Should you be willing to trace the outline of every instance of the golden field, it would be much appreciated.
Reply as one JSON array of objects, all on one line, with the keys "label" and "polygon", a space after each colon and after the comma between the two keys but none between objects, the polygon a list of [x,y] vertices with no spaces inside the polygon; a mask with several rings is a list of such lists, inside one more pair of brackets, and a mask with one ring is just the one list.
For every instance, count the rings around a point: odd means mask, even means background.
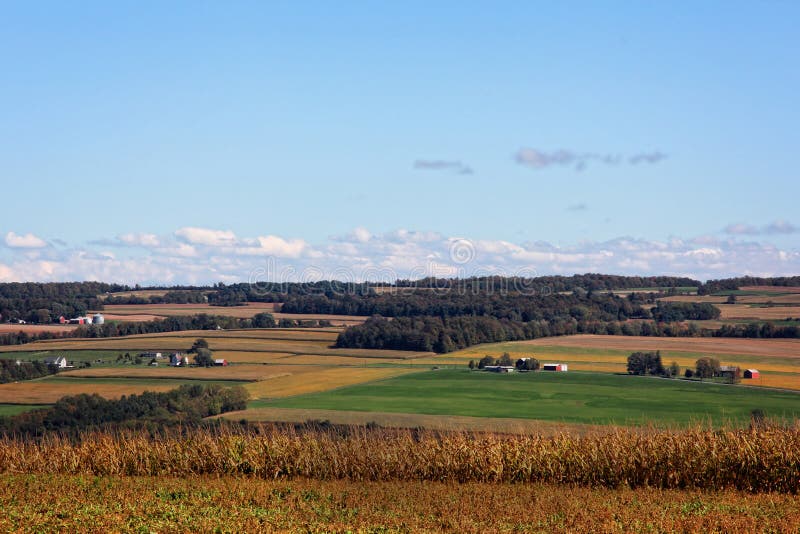
[{"label": "golden field", "polygon": [[[737,305],[762,304],[769,302],[776,304],[791,305],[800,305],[800,293],[796,292],[781,292],[789,294],[761,295],[736,295],[736,301]],[[723,304],[727,302],[728,297],[724,296],[716,296],[706,295],[702,296],[694,295],[677,295],[658,299],[669,302],[692,302],[718,304]]]},{"label": "golden field", "polygon": [[35,335],[44,332],[68,332],[73,330],[79,326],[77,325],[70,325],[50,324],[44,325],[26,324],[22,325],[16,324],[0,323],[0,334],[23,332],[31,335]]},{"label": "golden field", "polygon": [[721,318],[729,320],[740,319],[777,320],[782,320],[788,318],[800,318],[800,306],[776,306],[770,307],[749,305],[745,304],[716,304],[715,306],[721,310]]},{"label": "golden field", "polygon": [[117,399],[124,395],[140,394],[146,391],[168,391],[177,387],[176,383],[164,380],[158,382],[150,381],[106,381],[102,382],[87,380],[76,380],[72,383],[63,381],[57,382],[46,379],[0,384],[0,404],[53,404],[63,397],[85,393],[91,394],[95,393],[107,399]]},{"label": "golden field", "polygon": [[228,380],[255,381],[274,373],[268,370],[276,366],[258,365],[251,364],[208,367],[173,367],[166,365],[161,365],[157,367],[145,366],[105,367],[89,368],[65,371],[60,373],[59,377],[96,378],[166,379],[197,380]]},{"label": "golden field", "polygon": [[404,374],[416,371],[407,368],[335,367],[299,366],[268,366],[272,368],[279,368],[286,373],[277,380],[262,380],[245,386],[253,399],[271,399],[319,392],[342,387],[395,377]]},{"label": "golden field", "polygon": [[[429,353],[331,348],[340,329],[300,329],[233,330],[225,331],[191,331],[142,335],[113,338],[48,340],[22,345],[0,348],[10,358],[16,351],[39,352],[39,357],[58,354],[62,351],[125,351],[135,355],[141,351],[157,350],[167,353],[175,350],[186,351],[198,337],[207,340],[215,358],[226,359],[231,365],[206,368],[184,367],[170,367],[166,358],[160,361],[158,367],[126,365],[102,366],[62,371],[59,378],[74,378],[75,382],[63,383],[45,379],[15,384],[0,385],[0,403],[40,404],[54,402],[64,395],[83,393],[96,393],[110,398],[150,390],[165,390],[176,387],[175,380],[232,380],[253,382],[246,387],[254,400],[297,395],[396,376],[416,369],[405,363],[416,357],[433,355]],[[384,365],[400,364],[396,367],[373,367],[377,364]]]},{"label": "golden field", "polygon": [[[340,329],[277,329],[198,331],[187,331],[139,335],[109,338],[85,338],[62,340],[44,340],[29,344],[0,347],[0,352],[33,351],[86,350],[144,351],[148,350],[173,351],[187,350],[198,337],[207,340],[211,349],[222,354],[233,352],[241,354],[246,352],[261,353],[332,356],[348,356],[356,358],[379,359],[409,359],[433,355],[433,353],[422,353],[407,351],[360,349],[344,349],[332,348]],[[259,361],[260,355],[240,360],[231,358],[231,361]]]},{"label": "golden field", "polygon": [[435,481],[493,483],[500,489],[509,483],[522,485],[553,484],[575,487],[690,489],[713,491],[733,489],[764,494],[796,494],[800,489],[797,468],[800,457],[800,428],[766,424],[750,428],[714,430],[699,426],[684,430],[630,429],[618,428],[582,434],[523,435],[352,427],[329,429],[315,425],[268,425],[256,427],[222,426],[153,435],[145,432],[88,432],[75,439],[50,435],[36,441],[10,437],[0,439],[0,474],[36,474],[96,476],[155,476],[159,477],[230,476],[251,479],[299,479],[373,481]]},{"label": "golden field", "polygon": [[505,434],[513,434],[549,436],[565,433],[572,435],[585,435],[591,433],[601,433],[614,431],[614,426],[604,425],[572,424],[568,423],[516,418],[501,418],[378,412],[266,407],[258,407],[236,412],[230,412],[214,417],[236,421],[244,418],[250,421],[283,422],[304,423],[308,421],[328,421],[333,424],[350,425],[364,425],[375,423],[383,427],[394,428],[423,428],[434,431],[461,432],[495,432]]},{"label": "golden field", "polygon": [[754,494],[733,490],[718,491],[571,487],[549,484],[508,484],[404,481],[382,482],[335,480],[257,480],[235,477],[200,476],[182,477],[150,477],[25,474],[4,474],[0,480],[0,530],[7,532],[233,532],[329,532],[380,533],[435,532],[488,534],[511,532],[557,533],[683,532],[734,533],[757,532],[796,532],[800,526],[800,496],[779,494]]}]

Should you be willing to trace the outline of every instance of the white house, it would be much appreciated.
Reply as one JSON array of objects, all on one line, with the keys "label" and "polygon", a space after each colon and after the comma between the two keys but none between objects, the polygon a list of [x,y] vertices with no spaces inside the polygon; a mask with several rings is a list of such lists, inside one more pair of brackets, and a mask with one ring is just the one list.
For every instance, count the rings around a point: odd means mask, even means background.
[{"label": "white house", "polygon": [[52,357],[48,357],[44,358],[43,362],[47,365],[54,365],[59,368],[63,369],[68,367],[68,363],[65,356],[54,356]]}]

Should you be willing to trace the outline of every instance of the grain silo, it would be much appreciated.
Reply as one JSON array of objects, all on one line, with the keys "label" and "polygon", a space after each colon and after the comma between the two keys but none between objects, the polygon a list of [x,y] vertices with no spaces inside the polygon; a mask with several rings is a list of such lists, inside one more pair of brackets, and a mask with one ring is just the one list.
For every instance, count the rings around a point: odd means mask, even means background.
[{"label": "grain silo", "polygon": [[98,313],[93,316],[93,318],[92,323],[96,325],[100,325],[104,324],[104,317],[103,315]]}]

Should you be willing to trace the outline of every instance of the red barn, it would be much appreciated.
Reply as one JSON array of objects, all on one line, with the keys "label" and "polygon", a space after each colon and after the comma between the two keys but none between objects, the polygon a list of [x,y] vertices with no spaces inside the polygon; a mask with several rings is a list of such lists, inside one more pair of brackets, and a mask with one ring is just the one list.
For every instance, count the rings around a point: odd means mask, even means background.
[{"label": "red barn", "polygon": [[748,379],[756,379],[760,377],[760,374],[758,370],[754,369],[746,369],[743,374],[743,378]]}]

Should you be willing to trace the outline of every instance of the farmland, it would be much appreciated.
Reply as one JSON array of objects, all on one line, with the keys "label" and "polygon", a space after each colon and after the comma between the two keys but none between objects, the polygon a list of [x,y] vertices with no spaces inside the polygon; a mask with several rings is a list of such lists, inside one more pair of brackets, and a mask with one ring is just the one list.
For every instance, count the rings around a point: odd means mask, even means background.
[{"label": "farmland", "polygon": [[24,332],[28,334],[36,334],[44,332],[54,332],[52,333],[68,332],[77,328],[77,325],[53,325],[49,324],[45,325],[31,324],[6,324],[0,323],[0,334],[11,332]]},{"label": "farmland", "polygon": [[[116,399],[124,395],[138,394],[147,391],[154,391],[159,392],[168,391],[191,382],[187,380],[174,379],[170,380],[158,379],[100,378],[70,378],[67,373],[62,375],[24,382],[19,382],[0,385],[0,404],[34,405],[52,404],[65,396],[83,393],[94,393],[109,399]],[[235,385],[242,382],[218,380],[213,382],[225,385]]]},{"label": "farmland", "polygon": [[234,525],[242,532],[289,531],[320,532],[439,532],[480,533],[505,532],[619,532],[642,531],[679,532],[792,532],[800,522],[800,498],[793,495],[753,495],[733,490],[720,491],[588,488],[541,484],[505,484],[416,481],[381,482],[336,480],[263,480],[209,476],[176,477],[172,476],[148,477],[7,474],[0,478],[0,505],[5,512],[0,519],[0,530],[17,532],[70,531],[202,532],[227,531]]},{"label": "farmland", "polygon": [[[330,348],[338,333],[337,329],[305,329],[234,330],[228,331],[192,331],[111,338],[55,340],[47,340],[24,345],[3,347],[3,357],[27,360],[39,360],[55,354],[63,354],[77,366],[89,363],[91,367],[62,371],[58,376],[32,381],[0,385],[0,403],[29,404],[50,404],[62,396],[80,393],[97,393],[111,399],[148,390],[165,391],[193,381],[214,382],[225,384],[244,384],[255,404],[260,400],[309,393],[397,376],[416,370],[410,363],[417,357],[432,357],[430,353],[411,353],[403,351],[378,351]],[[206,339],[216,358],[223,358],[232,363],[228,366],[207,368],[187,367],[169,367],[163,359],[158,367],[120,362],[122,355],[154,350],[163,352],[188,350],[194,340],[201,337]]]},{"label": "farmland", "polygon": [[[89,392],[110,396],[137,393],[147,389],[162,391],[188,381],[226,381],[244,384],[252,399],[248,410],[228,417],[261,420],[297,420],[302,413],[313,419],[349,422],[364,421],[364,407],[377,414],[367,421],[436,428],[535,431],[537,421],[581,425],[641,423],[648,419],[675,425],[709,417],[718,422],[727,418],[741,422],[774,391],[739,386],[731,391],[748,391],[737,400],[724,395],[725,387],[684,383],[665,387],[665,381],[608,375],[625,372],[627,355],[638,350],[660,350],[665,364],[675,360],[682,368],[692,367],[698,357],[712,355],[724,363],[757,368],[763,373],[752,385],[800,390],[800,341],[784,339],[668,338],[579,335],[475,346],[445,355],[399,351],[331,348],[340,328],[282,329],[172,332],[113,338],[52,340],[2,348],[9,357],[32,360],[61,352],[77,364],[90,361],[92,367],[62,372],[56,379],[43,379],[24,383],[0,385],[0,403],[52,403],[61,395]],[[571,371],[596,373],[588,375],[571,373],[562,387],[542,394],[565,400],[544,413],[496,398],[495,406],[484,398],[499,392],[484,384],[500,379],[503,386],[528,377],[481,376],[482,386],[466,395],[473,400],[463,403],[444,369],[464,370],[468,362],[489,354],[498,357],[506,351],[514,358],[534,356],[541,361],[568,362]],[[207,340],[216,357],[230,361],[229,367],[195,368],[150,367],[118,363],[117,359],[126,352],[186,350],[199,336]],[[429,384],[413,399],[389,396],[388,401],[370,397],[339,403],[312,395],[328,394],[336,397],[360,385],[369,390],[379,390],[395,383],[418,383]],[[651,392],[650,383],[663,390],[658,398],[662,406],[669,406],[672,396],[687,404],[681,409],[653,407],[641,410],[630,403]],[[615,389],[601,385],[608,380],[617,380],[621,397],[605,399],[606,405],[596,406],[602,392]],[[777,416],[785,414],[785,399],[764,405]],[[701,387],[703,392],[721,392],[701,398],[685,395]],[[528,398],[525,402],[548,407],[545,401]],[[571,387],[586,393],[569,398]],[[513,399],[521,393],[512,389],[506,393]],[[540,382],[555,380],[539,373]],[[647,386],[643,392],[638,386],[644,379]],[[687,407],[694,402],[694,412]]]},{"label": "farmland", "polygon": [[275,319],[310,320],[327,320],[337,326],[344,326],[363,323],[367,317],[342,315],[312,314],[284,314],[276,311],[278,304],[253,302],[243,306],[214,306],[207,304],[134,304],[106,305],[100,313],[106,314],[106,319],[128,321],[141,321],[170,316],[183,316],[200,314],[219,315],[240,318],[250,318],[257,314],[266,312],[272,314]]},{"label": "farmland", "polygon": [[351,411],[371,411],[506,418],[526,418],[570,423],[635,425],[652,423],[670,426],[685,426],[707,421],[716,425],[749,423],[751,410],[759,409],[776,418],[791,420],[800,416],[800,393],[751,389],[725,385],[704,384],[675,380],[590,373],[535,373],[502,375],[494,373],[440,370],[434,373],[412,374],[368,385],[355,386],[303,397],[295,397],[272,402],[271,406],[287,408],[314,408]]}]

